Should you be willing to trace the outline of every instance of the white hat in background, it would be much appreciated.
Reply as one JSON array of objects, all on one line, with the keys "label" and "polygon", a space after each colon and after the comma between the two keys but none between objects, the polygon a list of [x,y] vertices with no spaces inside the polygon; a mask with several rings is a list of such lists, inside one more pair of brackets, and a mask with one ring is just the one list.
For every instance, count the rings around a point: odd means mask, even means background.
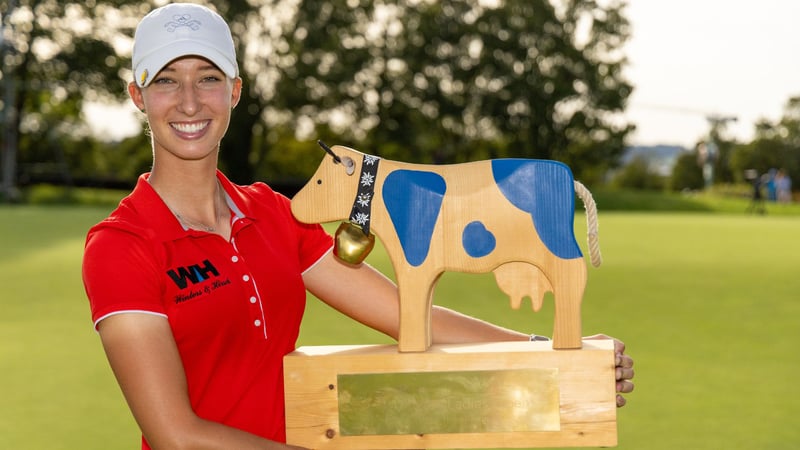
[{"label": "white hat in background", "polygon": [[238,68],[233,40],[228,25],[221,16],[205,7],[187,3],[176,3],[164,6],[154,10],[145,16],[138,25],[135,34],[132,61],[135,82],[141,87],[147,86],[156,74],[174,59],[184,56],[193,55],[205,58],[212,62],[230,78],[238,77]]}]

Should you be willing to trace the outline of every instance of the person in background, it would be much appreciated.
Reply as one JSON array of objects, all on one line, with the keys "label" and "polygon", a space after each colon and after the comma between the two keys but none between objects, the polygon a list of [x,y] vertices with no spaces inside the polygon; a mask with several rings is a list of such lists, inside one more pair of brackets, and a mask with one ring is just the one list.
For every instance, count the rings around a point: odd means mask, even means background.
[{"label": "person in background", "polygon": [[764,200],[762,190],[762,184],[763,186],[762,178],[755,169],[750,169],[745,171],[745,179],[751,181],[752,189],[751,201],[746,209],[746,212],[751,213],[765,214],[766,210],[764,206]]},{"label": "person in background", "polygon": [[790,203],[792,200],[792,193],[791,188],[792,186],[791,179],[788,174],[784,169],[780,169],[777,173],[775,179],[775,187],[777,195],[777,201],[781,203]]},{"label": "person in background", "polygon": [[[230,29],[221,16],[202,6],[184,3],[161,6],[141,19],[135,34],[132,62],[134,80],[127,86],[131,100],[147,117],[154,161],[150,172],[140,176],[134,189],[105,220],[88,230],[82,272],[93,321],[109,362],[142,435],[142,448],[264,449],[297,448],[286,444],[281,358],[295,348],[308,291],[337,310],[396,339],[398,334],[398,292],[393,282],[367,264],[350,266],[333,257],[331,237],[318,225],[300,224],[291,214],[289,200],[262,183],[243,186],[233,184],[217,168],[220,143],[243,90]],[[433,312],[433,338],[435,343],[530,340],[530,335],[510,330],[436,306]],[[622,342],[616,340],[616,391],[621,394],[633,391],[633,363]],[[617,406],[625,405],[624,397],[617,395]]]},{"label": "person in background", "polygon": [[768,172],[763,175],[764,179],[764,183],[766,188],[768,201],[773,202],[777,201],[777,191],[776,182],[777,170],[771,167]]}]

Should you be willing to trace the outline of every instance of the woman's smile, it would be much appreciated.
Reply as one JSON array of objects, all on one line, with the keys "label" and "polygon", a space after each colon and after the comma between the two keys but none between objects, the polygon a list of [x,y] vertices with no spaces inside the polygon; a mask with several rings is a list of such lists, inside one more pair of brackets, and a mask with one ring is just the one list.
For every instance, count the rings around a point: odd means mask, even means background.
[{"label": "woman's smile", "polygon": [[170,125],[173,129],[181,134],[188,135],[199,135],[203,133],[211,122],[210,120],[202,120],[204,121],[182,122],[171,122]]}]

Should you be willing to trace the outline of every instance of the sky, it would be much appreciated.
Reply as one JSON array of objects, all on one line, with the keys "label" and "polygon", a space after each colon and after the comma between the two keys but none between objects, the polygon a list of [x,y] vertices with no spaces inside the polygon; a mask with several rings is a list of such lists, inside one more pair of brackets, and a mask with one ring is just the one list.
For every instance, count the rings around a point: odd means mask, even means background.
[{"label": "sky", "polygon": [[800,94],[800,0],[628,0],[627,15],[632,27],[632,37],[626,45],[626,52],[630,62],[625,75],[634,86],[625,117],[638,126],[628,142],[637,145],[673,144],[691,148],[708,134],[709,127],[706,116],[713,115],[737,118],[726,125],[726,137],[747,141],[753,138],[754,124],[763,119],[773,122],[778,121],[789,98]]},{"label": "sky", "polygon": [[[747,141],[752,139],[755,122],[761,120],[778,121],[789,97],[800,95],[800,0],[629,0],[626,13],[632,27],[632,37],[624,47],[629,61],[625,74],[634,87],[624,118],[638,127],[628,140],[631,145],[676,145],[692,148],[708,134],[709,126],[706,116],[713,115],[737,118],[728,122],[725,129],[726,137]],[[114,136],[127,135],[141,131],[132,117],[137,113],[128,103],[124,108],[91,107],[87,112],[101,133]]]}]

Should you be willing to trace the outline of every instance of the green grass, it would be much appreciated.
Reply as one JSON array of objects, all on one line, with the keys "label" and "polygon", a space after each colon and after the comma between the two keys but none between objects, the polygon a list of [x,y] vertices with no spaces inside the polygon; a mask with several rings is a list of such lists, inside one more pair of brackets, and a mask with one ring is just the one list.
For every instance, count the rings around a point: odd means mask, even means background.
[{"label": "green grass", "polygon": [[[800,238],[800,216],[787,214],[742,215],[743,200],[727,213],[677,212],[644,213],[604,212],[600,194],[600,243],[605,261],[599,269],[589,268],[589,282],[583,304],[583,334],[603,332],[624,340],[637,365],[636,390],[618,416],[620,449],[787,449],[800,447],[800,430],[795,424],[800,411],[800,389],[795,379],[800,369],[797,346],[800,335]],[[128,449],[137,447],[138,433],[112,375],[92,327],[80,277],[81,252],[86,229],[109,212],[109,206],[0,206],[0,284],[3,288],[0,313],[0,448],[29,449]],[[552,329],[552,301],[546,301],[543,310],[535,315],[526,304],[520,311],[511,310],[490,275],[451,274],[444,275],[436,289],[436,302],[518,330],[549,334]],[[312,298],[301,332],[300,345],[390,342],[387,338],[351,322]],[[385,255],[379,247],[368,260],[383,270],[391,271]],[[583,216],[576,219],[578,242],[585,248]]]},{"label": "green grass", "polygon": [[88,227],[108,213],[108,209],[97,208],[0,206],[0,285],[3,289],[0,319],[0,387],[2,391],[0,413],[0,449],[68,449],[135,448],[138,433],[106,362],[98,339],[93,329],[82,285],[80,269],[84,237]]},{"label": "green grass", "polygon": [[45,184],[40,184],[26,188],[22,192],[22,199],[23,203],[39,205],[78,205],[99,206],[112,208],[117,205],[120,199],[129,193],[129,191],[75,187],[72,188]]}]

